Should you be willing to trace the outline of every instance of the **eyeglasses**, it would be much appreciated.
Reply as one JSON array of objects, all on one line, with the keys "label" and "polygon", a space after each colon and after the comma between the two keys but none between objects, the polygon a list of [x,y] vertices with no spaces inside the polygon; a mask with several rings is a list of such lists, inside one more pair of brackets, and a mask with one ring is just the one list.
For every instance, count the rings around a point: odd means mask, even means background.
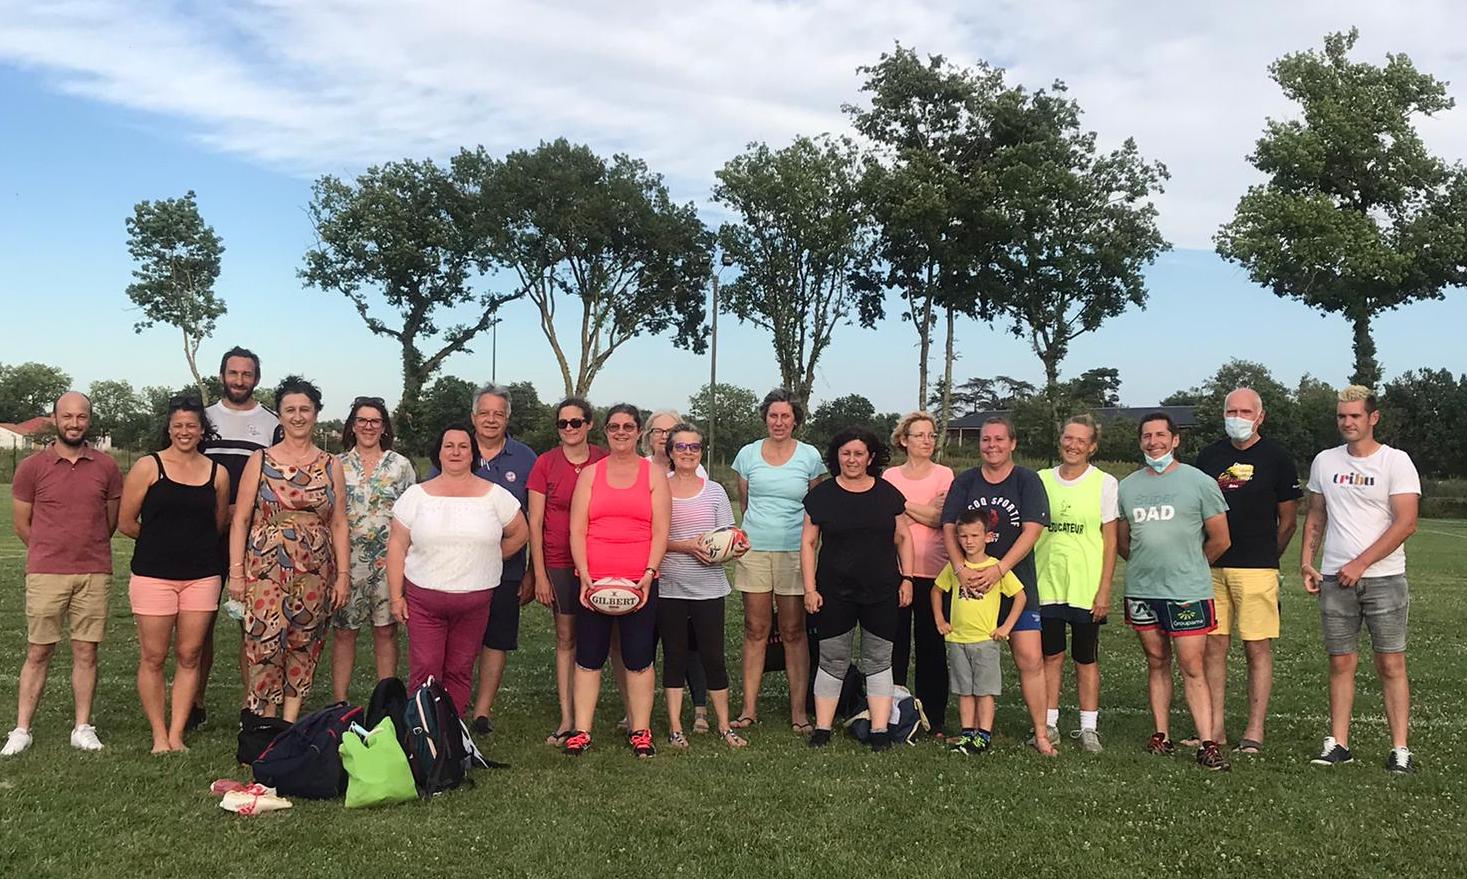
[{"label": "eyeglasses", "polygon": [[649,434],[657,435],[658,434],[664,435],[668,433],[670,429],[664,428],[650,428],[648,431]]},{"label": "eyeglasses", "polygon": [[700,452],[704,446],[701,442],[678,442],[673,444],[673,449],[678,452]]},{"label": "eyeglasses", "polygon": [[369,418],[357,417],[355,420],[356,425],[365,428],[379,428],[384,424],[383,419],[379,418]]},{"label": "eyeglasses", "polygon": [[608,434],[617,433],[636,433],[639,429],[635,423],[622,423],[620,424],[610,424],[606,425],[605,430]]},{"label": "eyeglasses", "polygon": [[578,429],[589,422],[585,419],[581,418],[572,418],[568,419],[559,419],[555,421],[556,428],[560,430],[573,429]]}]

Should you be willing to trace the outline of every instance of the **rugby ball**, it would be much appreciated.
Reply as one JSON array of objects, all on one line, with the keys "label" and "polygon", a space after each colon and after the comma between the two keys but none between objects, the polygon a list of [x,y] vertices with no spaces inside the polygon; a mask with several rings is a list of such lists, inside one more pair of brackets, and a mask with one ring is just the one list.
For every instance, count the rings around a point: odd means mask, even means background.
[{"label": "rugby ball", "polygon": [[587,592],[587,601],[593,609],[601,613],[614,616],[626,615],[639,609],[645,604],[646,598],[636,582],[625,578],[608,577],[595,580]]},{"label": "rugby ball", "polygon": [[734,526],[727,526],[704,533],[699,539],[702,545],[714,564],[721,564],[735,557],[741,549],[747,547],[749,542],[745,532]]}]

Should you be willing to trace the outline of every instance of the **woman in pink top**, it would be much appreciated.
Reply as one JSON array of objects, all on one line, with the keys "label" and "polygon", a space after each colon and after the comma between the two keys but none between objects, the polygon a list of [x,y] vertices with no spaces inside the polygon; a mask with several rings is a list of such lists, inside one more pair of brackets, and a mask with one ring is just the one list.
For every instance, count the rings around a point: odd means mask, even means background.
[{"label": "woman in pink top", "polygon": [[[655,683],[653,665],[656,649],[656,573],[666,551],[671,507],[667,478],[636,452],[642,425],[639,409],[629,404],[619,404],[607,410],[605,425],[609,454],[605,459],[583,470],[576,486],[570,510],[570,549],[581,585],[580,606],[576,620],[576,666],[573,692],[575,731],[564,743],[567,754],[580,754],[590,747],[592,722],[600,688],[601,670],[609,656],[614,623],[628,679],[629,742],[637,756],[649,757],[655,754],[650,725]],[[593,610],[585,598],[593,581],[610,577],[632,579],[647,598],[641,609],[615,618]]]},{"label": "woman in pink top", "polygon": [[932,613],[913,613],[913,608],[930,608],[930,591],[947,560],[940,520],[942,507],[954,476],[952,469],[933,462],[937,441],[935,420],[928,413],[919,411],[904,416],[897,424],[891,438],[893,448],[905,450],[907,460],[899,467],[885,469],[881,475],[906,498],[905,512],[913,545],[914,568],[912,572],[914,598],[911,604],[900,610],[898,636],[893,642],[892,670],[895,684],[906,686],[908,663],[915,640],[915,694],[931,722],[934,736],[942,741],[948,697],[948,679],[946,650],[943,636],[938,633]]}]

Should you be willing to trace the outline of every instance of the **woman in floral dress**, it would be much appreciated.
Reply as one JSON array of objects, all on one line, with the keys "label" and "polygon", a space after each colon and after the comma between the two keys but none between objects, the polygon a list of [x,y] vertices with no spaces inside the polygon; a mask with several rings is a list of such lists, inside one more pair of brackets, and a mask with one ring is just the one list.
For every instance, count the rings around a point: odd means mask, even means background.
[{"label": "woman in floral dress", "polygon": [[229,590],[231,597],[245,602],[244,651],[249,677],[248,710],[264,716],[280,716],[291,723],[298,719],[303,700],[309,693],[332,611],[345,606],[350,592],[349,566],[337,563],[349,559],[348,525],[345,507],[345,483],[339,461],[313,444],[313,433],[322,402],[319,390],[306,380],[290,375],[276,389],[275,402],[285,436],[278,443],[252,456],[242,475],[230,542]]},{"label": "woman in floral dress", "polygon": [[351,548],[350,565],[351,594],[346,605],[332,616],[332,687],[335,700],[346,700],[355,660],[358,630],[369,623],[373,632],[376,679],[396,676],[398,663],[397,626],[391,614],[386,575],[387,545],[394,502],[417,480],[411,460],[392,450],[394,437],[390,416],[382,398],[360,397],[355,400],[344,425],[342,440],[343,453],[338,456],[346,486],[346,506]]}]

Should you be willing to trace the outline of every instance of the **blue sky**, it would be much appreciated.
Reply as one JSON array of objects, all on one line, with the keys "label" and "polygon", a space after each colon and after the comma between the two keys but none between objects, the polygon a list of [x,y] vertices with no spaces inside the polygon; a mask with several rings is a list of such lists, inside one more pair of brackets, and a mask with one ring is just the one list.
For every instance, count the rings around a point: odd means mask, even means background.
[{"label": "blue sky", "polygon": [[[246,344],[261,353],[267,381],[293,370],[318,379],[332,408],[363,392],[395,398],[400,382],[394,345],[369,333],[343,297],[302,287],[295,273],[313,239],[304,211],[312,178],[406,156],[444,158],[461,145],[483,144],[498,153],[563,134],[606,152],[626,150],[665,174],[678,199],[694,201],[716,223],[708,197],[713,170],[755,138],[782,145],[794,134],[844,130],[840,102],[859,100],[856,65],[871,61],[895,39],[963,61],[984,57],[1009,66],[1014,79],[1036,86],[1064,77],[1104,143],[1135,135],[1144,153],[1168,163],[1174,178],[1159,203],[1164,231],[1177,247],[1147,273],[1152,302],[1074,344],[1066,375],[1097,365],[1120,369],[1124,401],[1140,406],[1200,381],[1230,356],[1260,360],[1288,383],[1306,372],[1340,383],[1351,366],[1348,325],[1257,288],[1212,253],[1207,240],[1255,175],[1243,160],[1267,116],[1288,113],[1265,65],[1286,50],[1315,46],[1326,31],[1359,23],[1366,58],[1400,50],[1443,79],[1467,81],[1449,4],[1428,4],[1404,23],[1376,7],[1304,3],[1266,17],[1197,10],[1163,16],[1146,4],[914,4],[898,13],[855,2],[662,4],[489,4],[466,11],[456,4],[246,2],[223,8],[202,4],[20,4],[0,1],[0,266],[0,299],[6,307],[0,362],[38,360],[62,366],[81,384],[122,376],[137,385],[183,383],[186,372],[176,332],[163,327],[133,334],[124,221],[136,201],[197,191],[201,210],[227,246],[218,290],[231,309],[202,353],[209,366],[229,344]],[[875,331],[842,327],[820,369],[816,400],[859,391],[888,411],[915,403],[915,335],[894,316]],[[708,358],[676,350],[663,338],[631,342],[614,356],[593,389],[598,402],[627,397],[646,407],[681,406],[707,377]],[[1378,320],[1375,333],[1387,375],[1424,365],[1467,371],[1458,328],[1467,325],[1467,294],[1451,290],[1447,300],[1413,305]],[[527,301],[505,307],[495,370],[500,381],[531,380],[546,399],[560,394],[560,377]],[[1027,346],[998,329],[967,322],[960,326],[957,377],[1003,373],[1037,381],[1041,369]],[[722,317],[719,377],[761,391],[778,381],[763,332]],[[1467,108],[1422,123],[1429,145],[1452,160],[1467,154]],[[492,354],[487,336],[445,370],[475,381],[489,378]]]}]

